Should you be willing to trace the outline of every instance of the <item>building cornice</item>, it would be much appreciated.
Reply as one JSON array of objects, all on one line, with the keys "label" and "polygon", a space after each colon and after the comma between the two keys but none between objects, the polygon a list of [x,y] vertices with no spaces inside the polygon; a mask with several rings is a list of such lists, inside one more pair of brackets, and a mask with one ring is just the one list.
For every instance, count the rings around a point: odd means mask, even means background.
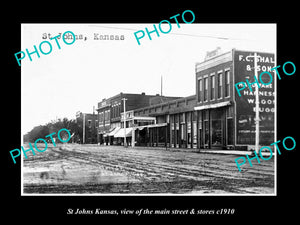
[{"label": "building cornice", "polygon": [[200,63],[196,63],[195,68],[196,73],[207,69],[213,67],[222,63],[226,63],[227,62],[232,61],[232,51],[231,51],[224,53],[215,57],[209,59],[205,61]]}]

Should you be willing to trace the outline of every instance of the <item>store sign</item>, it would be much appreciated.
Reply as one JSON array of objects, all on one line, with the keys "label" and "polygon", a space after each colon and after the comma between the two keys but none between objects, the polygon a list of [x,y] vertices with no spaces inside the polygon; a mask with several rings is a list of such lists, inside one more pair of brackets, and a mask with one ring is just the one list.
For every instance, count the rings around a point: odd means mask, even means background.
[{"label": "store sign", "polygon": [[76,118],[79,118],[81,114],[80,110],[79,112],[78,110],[76,113]]},{"label": "store sign", "polygon": [[[255,145],[255,116],[256,102],[255,98],[256,94],[255,84],[254,83],[252,92],[248,89],[241,90],[240,97],[237,92],[235,92],[236,108],[236,144]],[[269,144],[274,142],[274,110],[275,112],[274,98],[275,94],[274,89],[274,82],[267,85],[263,85],[258,89],[259,97],[259,107],[260,129],[260,144]],[[234,65],[235,83],[243,82],[248,79],[250,83],[255,82],[254,59],[254,52],[238,51],[234,51]],[[261,53],[257,52],[259,59],[257,63],[257,70],[258,74],[264,71],[269,72],[273,77],[273,81],[276,79],[274,70],[270,70],[275,66],[274,54],[268,53]],[[269,83],[270,77],[268,76],[262,76],[264,83]]]}]

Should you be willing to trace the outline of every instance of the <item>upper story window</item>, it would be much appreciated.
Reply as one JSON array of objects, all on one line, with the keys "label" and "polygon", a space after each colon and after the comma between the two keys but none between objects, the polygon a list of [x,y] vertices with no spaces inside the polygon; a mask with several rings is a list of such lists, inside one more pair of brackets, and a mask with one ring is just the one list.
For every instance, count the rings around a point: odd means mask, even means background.
[{"label": "upper story window", "polygon": [[229,97],[230,95],[230,70],[226,70],[225,73],[225,97]]},{"label": "upper story window", "polygon": [[222,72],[221,72],[219,73],[218,74],[218,99],[221,98],[222,98],[222,79],[223,81],[222,76]]},{"label": "upper story window", "polygon": [[211,77],[211,84],[210,82],[211,86],[211,90],[210,97],[211,95],[211,100],[215,99],[215,75],[211,75],[210,79]]},{"label": "upper story window", "polygon": [[100,112],[99,115],[99,122],[103,122],[104,120],[103,112]]},{"label": "upper story window", "polygon": [[204,101],[207,101],[208,99],[208,77],[205,77],[204,80]]},{"label": "upper story window", "polygon": [[201,102],[202,98],[202,94],[203,86],[202,79],[199,79],[198,82],[198,102]]}]

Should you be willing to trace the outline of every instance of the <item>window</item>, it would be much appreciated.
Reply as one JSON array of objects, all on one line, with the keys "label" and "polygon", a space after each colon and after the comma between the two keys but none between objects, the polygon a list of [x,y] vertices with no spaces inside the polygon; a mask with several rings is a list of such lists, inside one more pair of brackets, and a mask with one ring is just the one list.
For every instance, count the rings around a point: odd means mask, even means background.
[{"label": "window", "polygon": [[109,121],[110,119],[110,110],[106,110],[104,115],[105,119],[105,121]]},{"label": "window", "polygon": [[211,99],[212,101],[215,97],[215,77],[213,74],[211,77]]},{"label": "window", "polygon": [[111,114],[112,112],[111,118],[115,118],[116,116],[116,108],[114,104],[111,108]]},{"label": "window", "polygon": [[199,79],[198,82],[198,102],[201,102],[202,96],[202,87],[203,83],[202,85],[202,79]]},{"label": "window", "polygon": [[225,97],[229,97],[230,93],[230,71],[228,70],[226,71],[225,72]]},{"label": "window", "polygon": [[221,98],[222,96],[222,73],[218,73],[218,98]]},{"label": "window", "polygon": [[99,115],[99,122],[103,122],[104,120],[103,116],[103,112],[100,112]]},{"label": "window", "polygon": [[207,101],[208,99],[208,77],[204,78],[204,101]]},{"label": "window", "polygon": [[88,127],[91,128],[91,125],[92,121],[90,120],[88,120]]},{"label": "window", "polygon": [[121,106],[119,102],[117,113],[117,117],[118,117],[122,116],[120,115],[121,111]]}]

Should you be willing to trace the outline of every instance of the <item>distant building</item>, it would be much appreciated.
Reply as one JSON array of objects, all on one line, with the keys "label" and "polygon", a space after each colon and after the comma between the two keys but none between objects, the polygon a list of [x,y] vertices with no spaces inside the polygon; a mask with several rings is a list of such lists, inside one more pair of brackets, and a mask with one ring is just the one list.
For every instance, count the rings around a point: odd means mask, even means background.
[{"label": "distant building", "polygon": [[[121,139],[121,137],[119,137],[121,133],[120,128],[121,130],[123,125],[121,122],[121,113],[124,111],[123,100],[121,99],[126,98],[125,108],[126,107],[125,111],[130,111],[139,108],[172,100],[180,98],[181,97],[172,97],[156,95],[147,95],[144,93],[139,94],[125,93],[121,93],[107,99],[103,99],[100,103],[99,101],[97,110],[98,114],[98,126],[97,139],[98,143],[107,145],[118,144],[123,144],[124,140],[124,134]],[[129,133],[128,136],[132,136]],[[117,131],[119,134],[118,136]]]},{"label": "distant building", "polygon": [[[97,142],[97,133],[98,121],[97,114],[93,113],[83,113],[79,111],[76,114],[76,121],[81,129],[80,132],[80,136],[78,141],[81,143],[88,144],[98,143]],[[84,137],[83,135],[84,133]]]},{"label": "distant building", "polygon": [[197,116],[194,116],[194,107],[196,103],[196,95],[177,99],[171,101],[134,110],[134,117],[142,120],[142,118],[154,118],[154,123],[146,125],[141,125],[137,123],[133,126],[135,131],[135,136],[136,140],[133,140],[138,146],[169,147],[191,148],[192,146],[197,147],[195,138],[197,133],[196,129],[192,131],[192,129],[196,126],[192,126],[192,122],[196,121]]}]

